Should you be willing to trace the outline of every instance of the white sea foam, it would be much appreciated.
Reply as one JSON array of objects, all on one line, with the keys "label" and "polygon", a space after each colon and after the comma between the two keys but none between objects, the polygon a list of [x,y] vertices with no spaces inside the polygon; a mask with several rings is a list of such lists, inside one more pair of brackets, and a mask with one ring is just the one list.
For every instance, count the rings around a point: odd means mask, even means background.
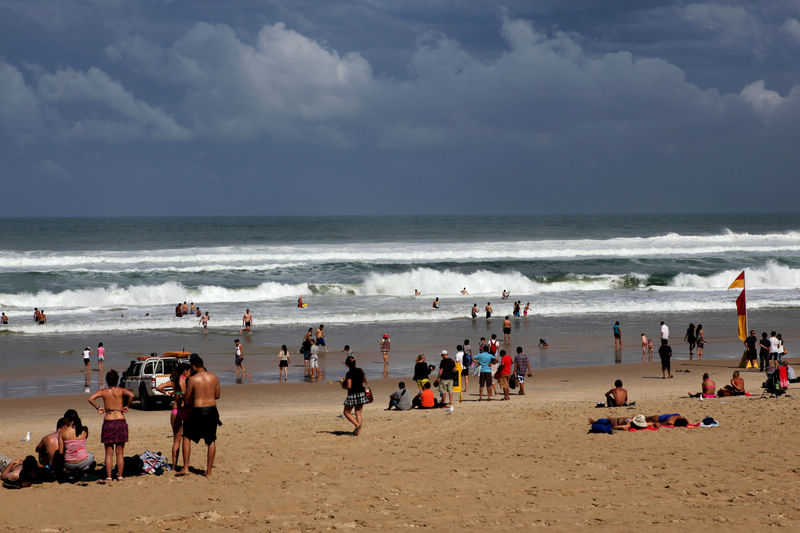
[{"label": "white sea foam", "polygon": [[187,272],[209,268],[216,270],[228,268],[261,269],[277,268],[286,264],[333,263],[397,264],[447,262],[478,262],[575,259],[582,258],[635,258],[699,256],[741,253],[770,255],[800,252],[800,232],[757,234],[727,232],[713,235],[684,235],[673,233],[650,237],[624,237],[605,239],[573,239],[557,240],[418,243],[414,242],[380,243],[309,244],[270,246],[258,245],[248,246],[200,247],[179,249],[111,251],[0,251],[0,271],[43,271],[81,269],[152,271],[162,269],[183,269]]},{"label": "white sea foam", "polygon": [[[771,260],[762,267],[754,268],[748,268],[745,275],[746,287],[750,289],[800,289],[800,269],[788,267]],[[736,277],[741,273],[742,269],[730,269],[707,276],[700,276],[693,274],[681,273],[676,275],[667,287],[661,288],[663,290],[708,290],[727,289]]]}]

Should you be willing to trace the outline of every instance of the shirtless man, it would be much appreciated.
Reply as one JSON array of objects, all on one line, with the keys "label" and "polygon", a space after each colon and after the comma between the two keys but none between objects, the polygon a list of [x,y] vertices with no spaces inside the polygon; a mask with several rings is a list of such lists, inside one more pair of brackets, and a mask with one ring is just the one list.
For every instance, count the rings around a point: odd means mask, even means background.
[{"label": "shirtless man", "polygon": [[463,295],[467,295],[469,294],[465,286],[464,289],[463,287],[460,293]]},{"label": "shirtless man", "polygon": [[324,325],[320,324],[319,328],[315,331],[315,343],[318,347],[322,347],[327,354],[327,348],[325,340]]},{"label": "shirtless man", "polygon": [[216,434],[217,426],[220,425],[216,402],[220,397],[220,384],[217,376],[207,371],[200,357],[192,357],[191,362],[193,375],[186,381],[186,391],[184,397],[184,405],[193,407],[191,413],[184,423],[182,448],[184,457],[184,467],[180,470],[176,471],[176,475],[185,475],[188,471],[190,463],[191,447],[191,441],[198,443],[201,438],[205,441],[207,448],[207,465],[204,477],[210,477],[216,453]]},{"label": "shirtless man", "polygon": [[251,330],[252,322],[252,316],[250,312],[249,307],[243,316],[242,321],[243,328],[240,331],[240,333],[247,332],[248,334]]},{"label": "shirtless man", "polygon": [[504,336],[504,343],[508,345],[511,341],[511,322],[509,316],[505,316],[502,327]]},{"label": "shirtless man", "polygon": [[647,423],[652,423],[655,427],[659,427],[661,425],[668,425],[678,427],[686,427],[688,424],[688,420],[679,414],[664,414],[660,415],[651,415],[646,417]]},{"label": "shirtless man", "polygon": [[506,299],[508,298],[510,293],[506,290],[504,289],[501,295],[501,299],[505,300]]},{"label": "shirtless man", "polygon": [[419,290],[415,289],[415,294],[413,295],[417,296],[420,296],[421,294]]},{"label": "shirtless man", "polygon": [[474,303],[472,308],[471,311],[471,316],[473,319],[477,318],[478,314],[478,310],[477,303]]},{"label": "shirtless man", "polygon": [[8,318],[4,311],[0,317],[0,324],[7,325],[8,323]]},{"label": "shirtless man", "polygon": [[39,322],[40,313],[39,309],[35,307],[34,309],[34,313],[33,318],[34,323],[38,324]]},{"label": "shirtless man", "polygon": [[182,315],[187,315],[189,311],[189,307],[186,301],[184,301],[181,307]]},{"label": "shirtless man", "polygon": [[391,348],[391,344],[388,333],[384,333],[382,337],[379,341],[379,345],[384,364],[383,377],[388,377],[389,357],[389,353]]},{"label": "shirtless man", "polygon": [[37,445],[35,449],[38,455],[38,462],[43,465],[49,465],[54,468],[54,465],[59,446],[58,439],[59,431],[64,424],[64,418],[62,417],[57,422],[56,431],[44,436]]},{"label": "shirtless man", "polygon": [[41,309],[39,315],[39,320],[38,324],[42,325],[45,324],[46,324],[47,320],[46,315],[43,309]]},{"label": "shirtless man", "polygon": [[621,380],[617,379],[614,383],[615,387],[608,391],[605,395],[607,407],[626,406],[628,397],[627,392],[622,386],[623,384]]},{"label": "shirtless man", "polygon": [[487,319],[491,318],[492,312],[492,307],[490,302],[487,302],[487,304],[485,308],[485,315]]},{"label": "shirtless man", "polygon": [[209,313],[207,310],[203,316],[202,316],[200,321],[199,324],[201,324],[205,333],[208,333],[208,322],[210,319]]},{"label": "shirtless man", "polygon": [[235,339],[235,361],[236,379],[237,383],[241,383],[243,379],[246,375],[246,369],[243,362],[244,358],[243,351],[243,347],[240,342],[239,339]]},{"label": "shirtless man", "polygon": [[194,303],[192,302],[191,301],[189,310],[190,314],[195,314],[196,312],[196,307]]}]

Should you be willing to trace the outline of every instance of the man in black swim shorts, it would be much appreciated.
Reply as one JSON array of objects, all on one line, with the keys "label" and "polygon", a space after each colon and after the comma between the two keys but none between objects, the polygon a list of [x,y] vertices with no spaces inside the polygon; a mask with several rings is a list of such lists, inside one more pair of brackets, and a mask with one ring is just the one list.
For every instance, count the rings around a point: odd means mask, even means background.
[{"label": "man in black swim shorts", "polygon": [[193,374],[187,381],[184,399],[184,406],[189,406],[193,409],[184,424],[182,449],[184,456],[184,467],[176,472],[177,475],[186,475],[190,464],[191,446],[193,440],[196,444],[202,438],[208,447],[205,477],[210,477],[216,452],[216,434],[217,426],[221,425],[215,401],[220,398],[220,384],[217,376],[205,370],[204,363],[200,357],[192,357],[191,362]]}]

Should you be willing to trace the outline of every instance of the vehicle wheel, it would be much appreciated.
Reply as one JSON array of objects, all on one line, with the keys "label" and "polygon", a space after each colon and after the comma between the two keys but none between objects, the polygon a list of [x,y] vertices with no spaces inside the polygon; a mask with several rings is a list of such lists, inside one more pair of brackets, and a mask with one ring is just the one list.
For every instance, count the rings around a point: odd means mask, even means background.
[{"label": "vehicle wheel", "polygon": [[139,391],[139,397],[141,404],[141,408],[144,410],[149,410],[151,407],[152,401],[148,395],[146,387],[142,384]]}]

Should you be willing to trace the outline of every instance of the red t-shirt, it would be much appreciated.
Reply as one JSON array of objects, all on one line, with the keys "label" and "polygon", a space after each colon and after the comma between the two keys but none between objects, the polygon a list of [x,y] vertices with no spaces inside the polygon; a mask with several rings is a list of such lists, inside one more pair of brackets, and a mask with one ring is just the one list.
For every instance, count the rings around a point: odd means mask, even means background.
[{"label": "red t-shirt", "polygon": [[433,407],[435,403],[434,398],[434,394],[432,389],[425,389],[421,392],[420,403],[422,407]]},{"label": "red t-shirt", "polygon": [[501,375],[510,375],[512,372],[513,364],[513,360],[510,355],[507,354],[502,357],[501,362]]}]

